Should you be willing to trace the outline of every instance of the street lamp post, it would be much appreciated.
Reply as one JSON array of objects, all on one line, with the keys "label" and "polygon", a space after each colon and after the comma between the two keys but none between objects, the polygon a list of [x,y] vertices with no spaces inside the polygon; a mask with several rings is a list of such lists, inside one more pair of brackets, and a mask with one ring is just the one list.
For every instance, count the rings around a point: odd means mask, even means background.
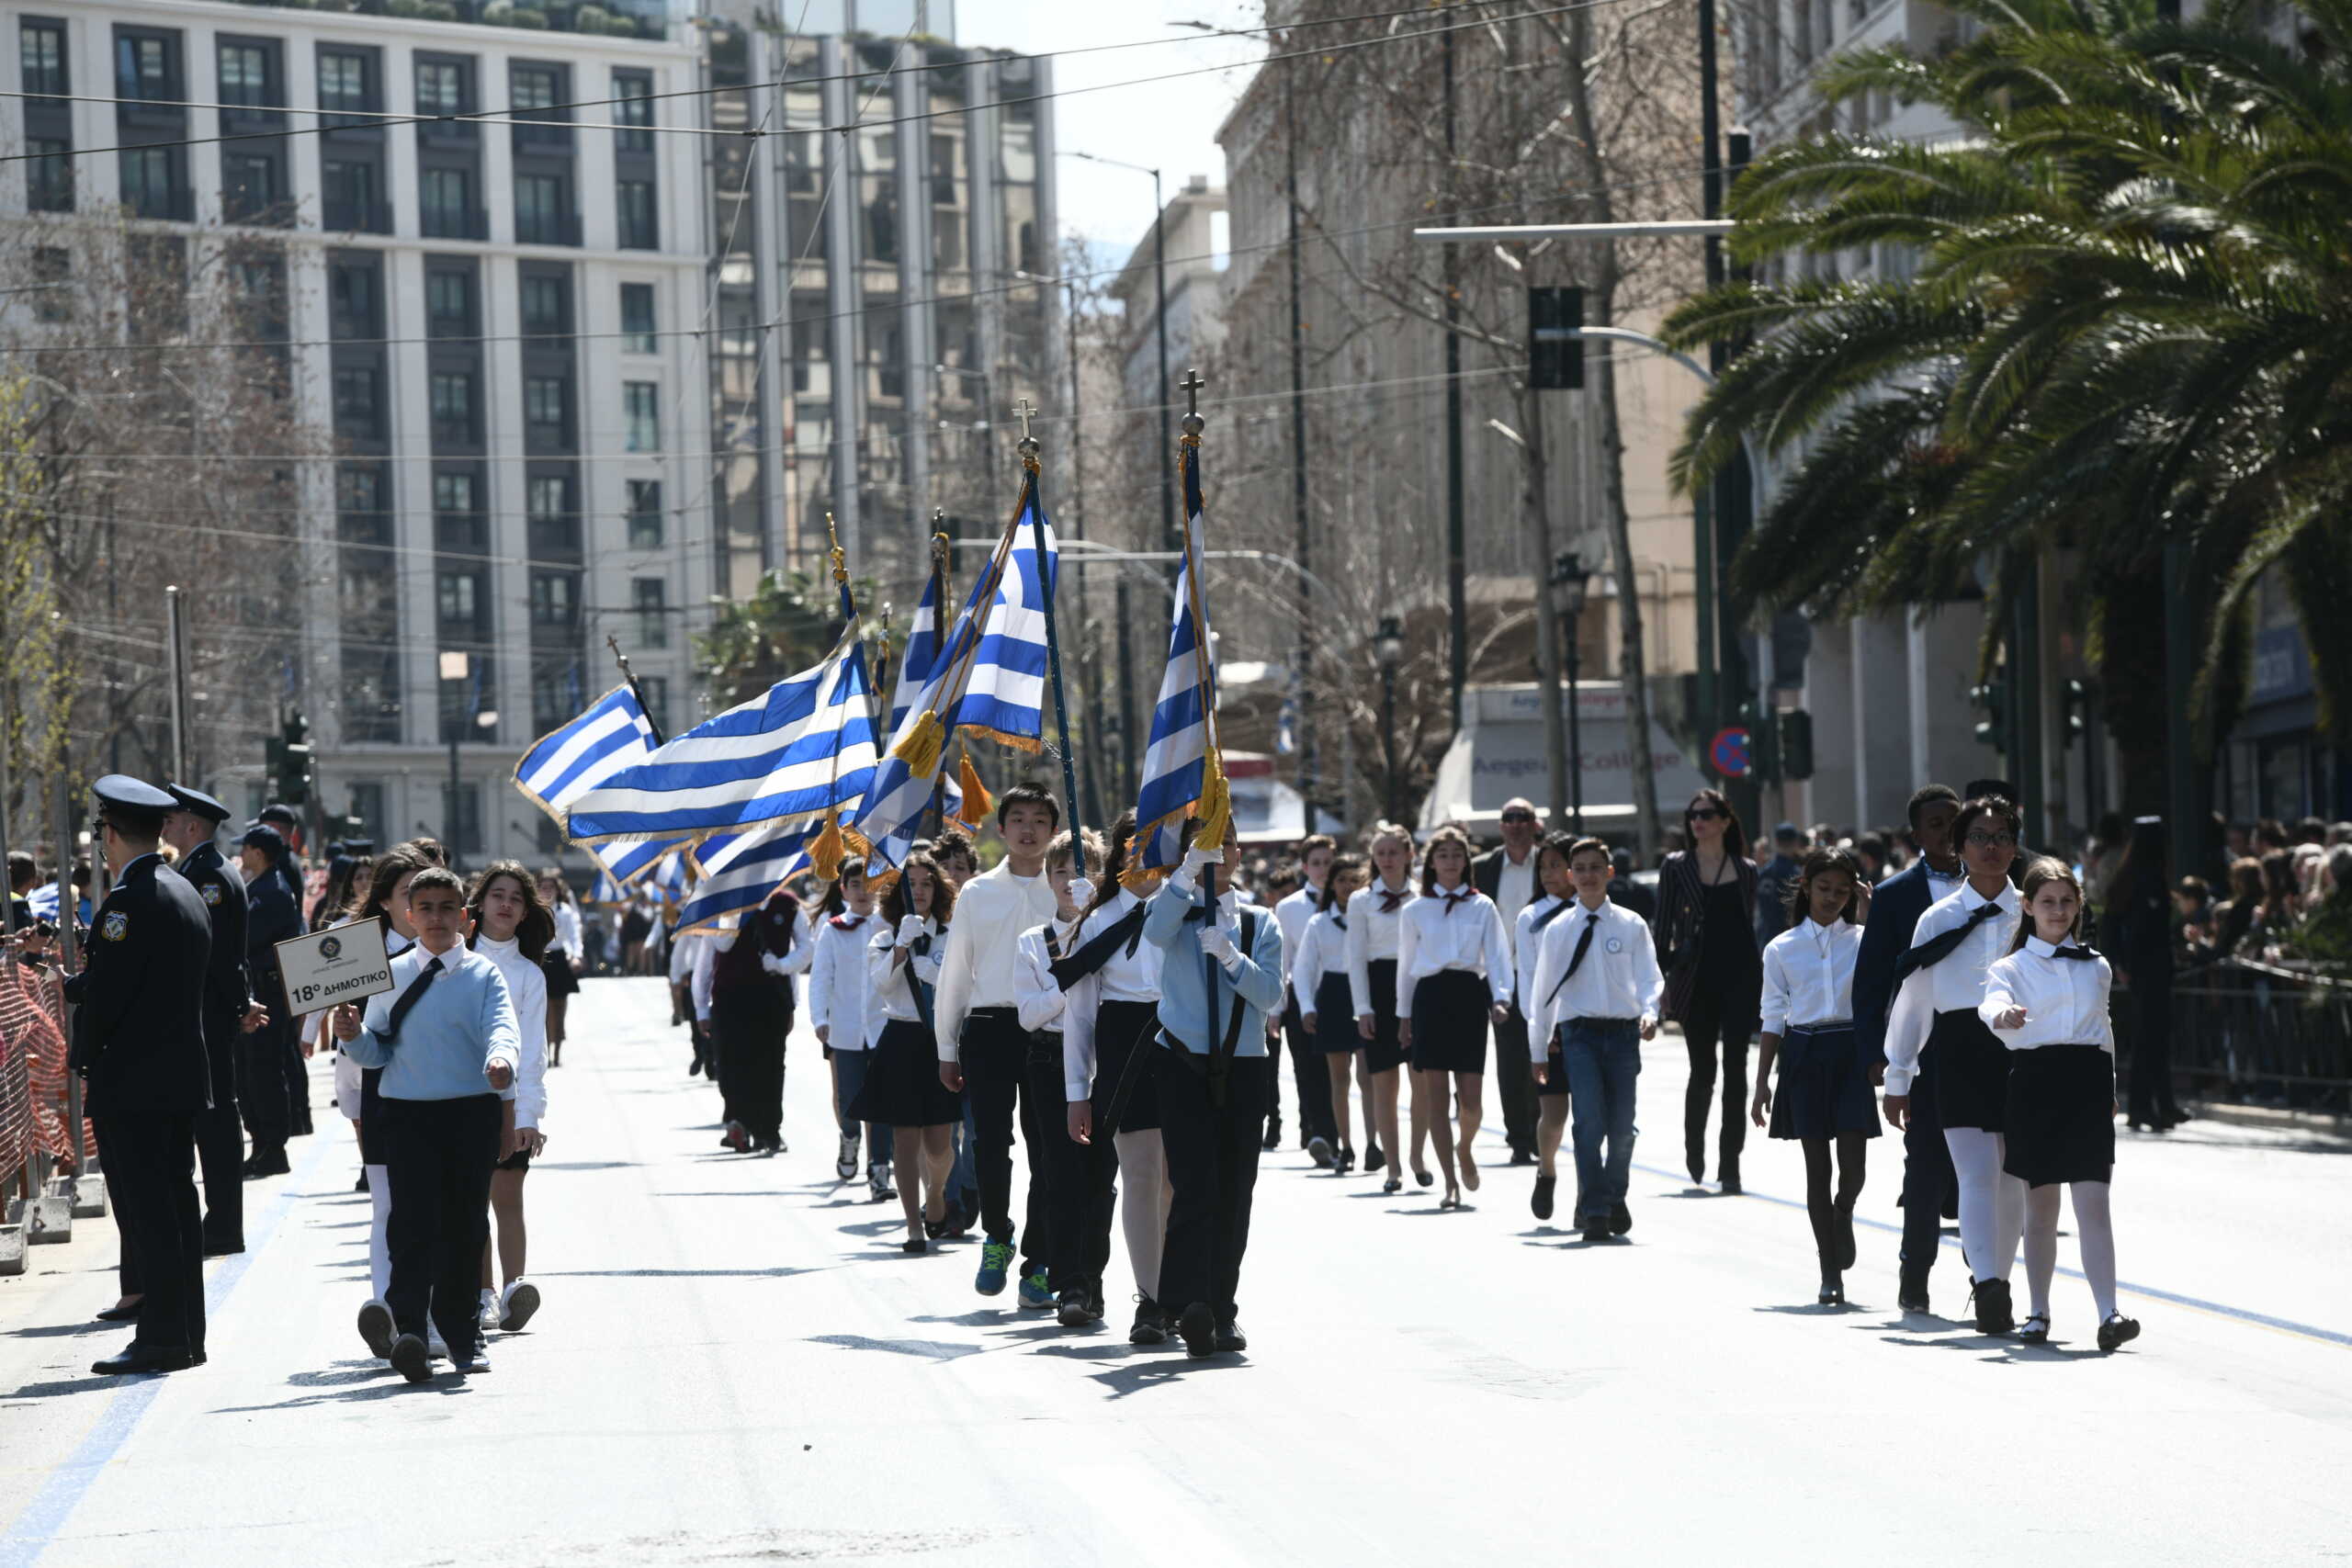
[{"label": "street lamp post", "polygon": [[[1569,550],[1555,555],[1548,585],[1557,621],[1566,627],[1565,645],[1567,682],[1566,705],[1567,713],[1571,818],[1575,832],[1581,834],[1585,827],[1582,810],[1580,724],[1580,617],[1589,593],[1589,574],[1577,551]],[[1635,738],[1636,744],[1646,738]]]},{"label": "street lamp post", "polygon": [[1385,818],[1391,822],[1401,820],[1402,809],[1396,730],[1396,676],[1405,651],[1401,624],[1396,616],[1383,616],[1374,640],[1375,658],[1383,678],[1382,740],[1385,773]]}]

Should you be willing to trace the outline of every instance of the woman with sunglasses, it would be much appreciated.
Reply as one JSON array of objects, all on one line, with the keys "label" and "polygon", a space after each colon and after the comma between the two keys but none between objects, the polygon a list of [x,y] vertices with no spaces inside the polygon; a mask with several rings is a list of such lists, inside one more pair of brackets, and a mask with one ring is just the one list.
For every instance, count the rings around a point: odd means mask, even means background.
[{"label": "woman with sunglasses", "polygon": [[1760,1018],[1763,972],[1753,925],[1758,869],[1747,856],[1745,830],[1726,798],[1715,789],[1702,789],[1691,796],[1682,818],[1690,848],[1668,855],[1660,870],[1655,935],[1667,982],[1663,1015],[1681,1027],[1690,1065],[1685,1103],[1686,1165],[1693,1184],[1704,1182],[1706,1134],[1720,1049],[1724,1089],[1718,1174],[1724,1195],[1738,1195],[1747,1090],[1747,1046]]}]

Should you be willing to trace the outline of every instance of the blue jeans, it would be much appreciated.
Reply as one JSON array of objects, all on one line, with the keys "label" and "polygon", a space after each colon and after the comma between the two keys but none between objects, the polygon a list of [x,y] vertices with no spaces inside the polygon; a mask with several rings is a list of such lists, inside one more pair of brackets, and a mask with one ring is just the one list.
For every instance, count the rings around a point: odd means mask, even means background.
[{"label": "blue jeans", "polygon": [[1623,1202],[1627,1191],[1636,1129],[1634,1123],[1635,1089],[1640,1066],[1639,1028],[1634,1020],[1570,1020],[1558,1027],[1571,1098],[1574,1147],[1578,1186],[1577,1220],[1608,1219],[1612,1205]]},{"label": "blue jeans", "polygon": [[[871,1050],[836,1051],[832,1055],[838,1098],[838,1122],[841,1133],[854,1134],[862,1124],[847,1115],[847,1110],[863,1088],[872,1058]],[[893,1155],[893,1131],[888,1125],[867,1122],[865,1126],[868,1164],[890,1161]]]}]

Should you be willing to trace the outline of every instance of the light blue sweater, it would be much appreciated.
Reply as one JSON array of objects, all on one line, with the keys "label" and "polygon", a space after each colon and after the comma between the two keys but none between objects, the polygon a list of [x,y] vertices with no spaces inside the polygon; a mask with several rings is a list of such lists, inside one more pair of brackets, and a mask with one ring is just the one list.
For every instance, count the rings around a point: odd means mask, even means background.
[{"label": "light blue sweater", "polygon": [[[1279,1005],[1283,992],[1283,940],[1279,923],[1269,910],[1252,910],[1256,928],[1252,946],[1230,970],[1218,964],[1215,990],[1217,1038],[1210,1034],[1208,966],[1197,942],[1201,922],[1185,920],[1187,911],[1200,909],[1201,891],[1178,887],[1172,878],[1152,897],[1144,927],[1144,938],[1164,951],[1158,1016],[1163,1030],[1192,1054],[1206,1055],[1228,1028],[1236,1006],[1244,1010],[1236,1056],[1262,1056],[1267,1054],[1264,1012]],[[1229,892],[1219,898],[1219,921],[1238,949],[1238,918],[1235,900]]]},{"label": "light blue sweater", "polygon": [[[504,979],[494,963],[459,944],[442,955],[443,970],[403,1020],[397,1039],[387,1043],[378,1032],[389,1026],[392,1007],[432,957],[421,945],[408,949],[390,961],[393,989],[368,998],[360,1033],[343,1047],[358,1066],[383,1068],[379,1092],[386,1099],[425,1100],[457,1099],[493,1092],[484,1074],[492,1063],[503,1061],[513,1074],[520,1065],[520,1035],[516,1014]],[[513,1100],[517,1092],[512,1079],[499,1098]]]}]

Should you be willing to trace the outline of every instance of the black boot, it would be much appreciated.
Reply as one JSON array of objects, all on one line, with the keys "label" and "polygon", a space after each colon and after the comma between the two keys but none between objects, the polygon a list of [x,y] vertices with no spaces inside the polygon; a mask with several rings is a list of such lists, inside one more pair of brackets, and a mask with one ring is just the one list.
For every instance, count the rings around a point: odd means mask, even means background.
[{"label": "black boot", "polygon": [[2009,1282],[2004,1280],[1993,1279],[1974,1281],[1972,1292],[1977,1333],[1984,1335],[2008,1334],[2015,1327]]},{"label": "black boot", "polygon": [[1906,1263],[1901,1266],[1899,1279],[1898,1303],[1904,1313],[1926,1314],[1931,1310],[1928,1281],[1928,1268]]}]

